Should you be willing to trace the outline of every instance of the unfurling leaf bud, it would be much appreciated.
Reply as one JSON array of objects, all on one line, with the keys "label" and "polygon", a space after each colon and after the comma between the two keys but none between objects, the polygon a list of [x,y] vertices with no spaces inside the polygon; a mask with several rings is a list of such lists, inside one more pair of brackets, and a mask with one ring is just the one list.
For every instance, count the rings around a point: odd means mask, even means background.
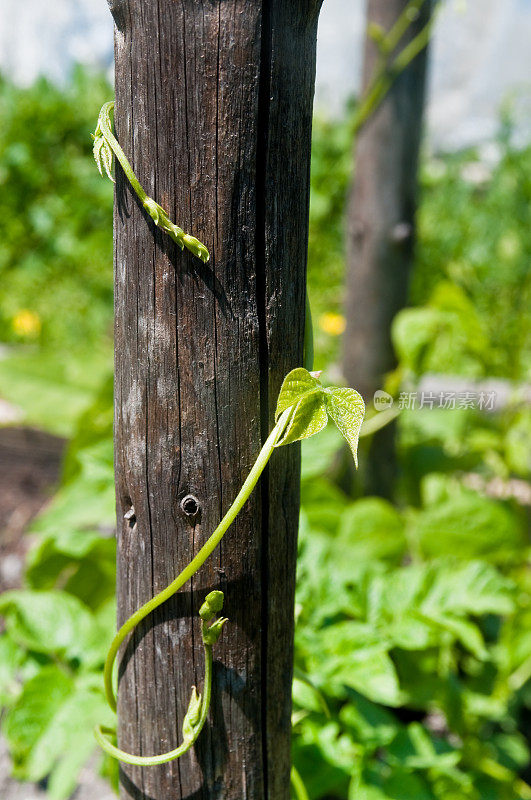
[{"label": "unfurling leaf bud", "polygon": [[182,229],[171,221],[167,213],[162,207],[146,194],[113,132],[113,122],[114,100],[102,105],[94,135],[94,157],[101,175],[105,171],[109,178],[113,181],[112,172],[113,156],[119,161],[126,176],[144,208],[158,227],[170,235],[182,250],[185,246],[197,257],[206,263],[209,259],[208,249],[195,237],[184,233]]},{"label": "unfurling leaf bud", "polygon": [[228,621],[227,618],[220,618],[213,623],[208,628],[204,622],[202,628],[202,637],[204,645],[212,645],[216,644],[220,636],[224,624]]},{"label": "unfurling leaf bud", "polygon": [[194,738],[195,730],[200,718],[201,706],[201,695],[197,693],[196,687],[193,686],[190,700],[188,708],[184,718],[182,728],[183,738],[185,742],[192,740]]},{"label": "unfurling leaf bud", "polygon": [[201,259],[204,263],[208,262],[210,255],[208,250],[205,245],[200,242],[196,237],[188,234],[183,234],[182,240],[184,245],[192,254]]},{"label": "unfurling leaf bud", "polygon": [[143,202],[143,207],[154,221],[156,225],[160,225],[161,217],[164,213],[164,212],[160,205],[151,198],[150,197],[146,197]]},{"label": "unfurling leaf bud", "polygon": [[114,179],[112,175],[113,155],[112,150],[101,133],[99,133],[97,127],[94,137],[93,153],[96,164],[101,175],[103,176],[103,169],[110,180],[114,182]]},{"label": "unfurling leaf bud", "polygon": [[215,614],[222,610],[223,606],[224,596],[223,592],[218,590],[214,590],[207,595],[199,611],[199,615],[203,621],[207,622],[211,620]]}]

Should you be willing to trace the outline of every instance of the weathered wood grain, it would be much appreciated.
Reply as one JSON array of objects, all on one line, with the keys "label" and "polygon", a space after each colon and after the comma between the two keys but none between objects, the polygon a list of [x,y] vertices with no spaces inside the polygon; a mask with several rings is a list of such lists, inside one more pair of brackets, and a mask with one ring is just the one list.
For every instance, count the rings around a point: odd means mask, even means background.
[{"label": "weathered wood grain", "polygon": [[[311,120],[318,4],[313,0],[179,0],[113,0],[116,54],[116,133],[142,184],[180,226],[207,244],[212,255],[205,266],[157,230],[142,210],[118,168],[115,209],[115,446],[118,529],[118,622],[170,582],[205,541],[231,503],[255,459],[271,423],[276,396],[285,373],[302,362]],[[289,794],[290,728],[294,582],[299,493],[299,451],[294,445],[275,453],[268,473],[219,548],[189,584],[136,631],[122,656],[119,687],[119,743],[126,750],[145,755],[166,751],[177,744],[192,684],[203,685],[203,663],[197,612],[206,592],[217,587],[225,592],[228,623],[214,653],[213,702],[209,722],[192,752],[166,766],[122,769],[121,797],[139,800],[244,800],[287,800]],[[188,515],[181,509],[181,499],[190,494],[197,498],[199,513]],[[123,519],[132,506],[135,517]]]}]

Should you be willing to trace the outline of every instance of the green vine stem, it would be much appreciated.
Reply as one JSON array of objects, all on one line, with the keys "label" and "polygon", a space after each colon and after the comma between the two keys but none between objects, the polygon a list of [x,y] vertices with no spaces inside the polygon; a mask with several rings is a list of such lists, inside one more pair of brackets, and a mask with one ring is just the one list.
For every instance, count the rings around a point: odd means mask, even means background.
[{"label": "green vine stem", "polygon": [[[144,618],[168,599],[184,585],[204,563],[217,546],[253,491],[275,448],[312,436],[324,428],[330,417],[347,441],[356,460],[358,440],[364,414],[363,400],[355,390],[344,388],[326,388],[321,385],[318,373],[311,373],[302,367],[289,372],[282,385],[277,404],[274,426],[233,503],[213,533],[185,569],[163,590],[137,610],[120,628],[112,641],[104,667],[105,694],[112,709],[116,711],[116,699],[113,687],[113,670],[115,659],[124,640]],[[184,742],[171,752],[153,756],[136,756],[116,748],[107,737],[114,734],[114,730],[101,726],[95,729],[96,740],[108,754],[126,763],[144,766],[151,766],[173,760],[189,750],[198,737],[207,715],[211,696],[212,646],[216,641],[226,620],[222,617],[207,628],[206,624],[222,608],[223,596],[221,592],[210,592],[199,612],[202,622],[202,634],[205,656],[205,678],[202,698],[198,696],[194,687],[183,727]]]},{"label": "green vine stem", "polygon": [[432,14],[430,19],[414,38],[406,45],[394,59],[390,57],[407,31],[414,17],[418,13],[426,0],[411,0],[408,4],[390,31],[386,34],[379,25],[373,24],[369,27],[369,34],[374,41],[379,51],[379,55],[376,68],[371,78],[364,96],[361,100],[355,114],[352,131],[355,136],[380,105],[385,98],[398,76],[405,70],[418,54],[428,45],[436,18],[437,8]]},{"label": "green vine stem", "polygon": [[[208,249],[196,238],[187,234],[178,226],[171,222],[167,213],[153,199],[149,197],[140,183],[113,132],[112,116],[114,109],[114,101],[108,101],[102,106],[93,138],[94,140],[93,153],[99,172],[103,177],[104,170],[110,180],[114,182],[112,174],[113,156],[119,161],[127,178],[142,204],[157,226],[166,232],[183,250],[184,246],[204,262],[208,261],[210,257]],[[311,312],[308,294],[306,291],[305,302],[304,354],[304,366],[310,371],[313,367],[313,330]]]},{"label": "green vine stem", "polygon": [[276,444],[280,439],[288,423],[292,409],[288,408],[280,417],[270,434],[248,476],[233,503],[215,530],[193,559],[185,568],[167,587],[138,609],[120,628],[112,641],[105,664],[104,673],[104,683],[107,700],[112,709],[116,711],[116,701],[113,685],[113,667],[116,656],[123,641],[136,626],[148,615],[173,595],[193,576],[215,549],[249,497],[272,454]]},{"label": "green vine stem", "polygon": [[176,748],[165,753],[154,756],[136,756],[119,749],[109,741],[109,736],[116,736],[116,730],[100,725],[95,728],[95,738],[105,752],[116,759],[128,764],[140,766],[151,766],[163,764],[178,758],[188,751],[195,743],[201,732],[207,717],[211,699],[212,679],[212,649],[220,634],[227,618],[221,618],[208,627],[207,624],[212,618],[216,612],[221,610],[223,602],[223,593],[219,591],[212,591],[206,598],[199,612],[201,619],[201,627],[205,664],[204,686],[202,696],[197,694],[196,687],[193,687],[189,706],[183,721],[183,742]]},{"label": "green vine stem", "polygon": [[296,800],[309,800],[309,796],[301,776],[297,770],[293,765],[290,773],[291,784],[295,794]]},{"label": "green vine stem", "polygon": [[[104,684],[107,701],[115,712],[117,707],[113,684],[113,669],[116,656],[123,641],[143,619],[180,589],[198,570],[215,549],[249,497],[290,420],[292,410],[291,406],[281,414],[235,500],[211,536],[184,570],[166,588],[137,610],[119,629],[110,646],[104,668]],[[175,749],[166,753],[153,756],[136,756],[119,749],[109,741],[109,736],[116,735],[114,730],[104,726],[96,726],[94,731],[95,738],[105,752],[124,763],[141,766],[152,766],[162,764],[178,758],[189,750],[198,738],[207,716],[211,697],[212,665],[212,649],[226,620],[222,618],[207,628],[206,623],[216,611],[221,610],[223,598],[222,592],[211,592],[199,612],[202,626],[202,636],[205,660],[205,673],[203,695],[198,697],[194,686],[188,710],[183,723],[183,742]],[[215,597],[220,598],[218,607]]]},{"label": "green vine stem", "polygon": [[126,176],[144,208],[158,227],[165,231],[182,249],[186,248],[205,263],[209,260],[209,251],[197,238],[184,232],[184,230],[171,221],[166,211],[147,194],[137,178],[122,148],[114,135],[112,119],[114,108],[114,101],[109,101],[103,105],[99,115],[94,135],[94,144],[93,151],[95,160],[101,175],[105,171],[110,180],[114,181],[112,173],[113,154],[119,162]]}]

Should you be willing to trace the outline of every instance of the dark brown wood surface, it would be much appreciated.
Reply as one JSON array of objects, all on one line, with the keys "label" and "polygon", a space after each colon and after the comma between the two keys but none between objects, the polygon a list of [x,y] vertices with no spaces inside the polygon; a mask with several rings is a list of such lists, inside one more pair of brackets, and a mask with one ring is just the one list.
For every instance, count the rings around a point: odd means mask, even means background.
[{"label": "dark brown wood surface", "polygon": [[[395,367],[396,362],[391,340],[391,324],[396,313],[406,305],[415,236],[415,215],[417,203],[417,170],[422,128],[428,50],[424,49],[396,79],[381,104],[362,127],[355,142],[355,171],[349,194],[347,216],[347,291],[345,309],[347,322],[343,345],[343,372],[347,385],[355,386],[367,402],[372,401],[374,392],[382,387],[385,374]],[[347,484],[354,479],[364,493],[391,496],[394,488],[396,468],[394,454],[394,425],[388,425],[363,444],[360,473],[355,479],[349,464]],[[367,0],[367,23],[376,23],[387,33],[409,4],[409,0]],[[423,30],[431,17],[431,0],[425,0],[416,19],[412,21],[399,46],[398,52]],[[377,68],[378,50],[373,40],[366,36],[363,69],[363,91],[366,91]]]},{"label": "dark brown wood surface", "polygon": [[[285,373],[302,362],[311,120],[318,4],[309,0],[114,0],[111,5],[116,25],[116,134],[146,191],[168,211],[172,219],[209,246],[212,260],[205,266],[156,229],[139,205],[118,167],[115,212],[115,454],[118,519],[118,622],[167,585],[188,563],[228,509],[254,461],[271,424],[276,396]],[[194,751],[165,766],[122,769],[121,797],[139,800],[266,800],[286,800],[289,796],[290,728],[294,582],[299,494],[299,450],[295,445],[275,452],[269,471],[214,555],[191,581],[136,632],[122,656],[119,687],[119,744],[132,753],[150,755],[176,747],[192,685],[203,686],[203,660],[197,611],[207,592],[215,588],[225,591],[228,622],[214,652],[213,702],[209,720]],[[189,516],[180,508],[183,497],[197,497],[198,512]],[[134,507],[134,517],[123,518]]]}]

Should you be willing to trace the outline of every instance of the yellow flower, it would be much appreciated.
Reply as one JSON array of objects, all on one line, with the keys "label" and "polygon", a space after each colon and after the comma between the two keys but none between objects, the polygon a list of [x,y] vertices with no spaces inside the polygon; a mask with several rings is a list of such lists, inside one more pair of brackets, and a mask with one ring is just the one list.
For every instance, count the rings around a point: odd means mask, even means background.
[{"label": "yellow flower", "polygon": [[332,312],[326,312],[319,317],[319,327],[326,333],[333,336],[339,336],[344,332],[346,325],[346,321],[343,315]]},{"label": "yellow flower", "polygon": [[21,309],[14,317],[12,321],[12,326],[15,333],[21,337],[34,338],[38,336],[41,330],[41,321],[38,314],[28,309]]}]

